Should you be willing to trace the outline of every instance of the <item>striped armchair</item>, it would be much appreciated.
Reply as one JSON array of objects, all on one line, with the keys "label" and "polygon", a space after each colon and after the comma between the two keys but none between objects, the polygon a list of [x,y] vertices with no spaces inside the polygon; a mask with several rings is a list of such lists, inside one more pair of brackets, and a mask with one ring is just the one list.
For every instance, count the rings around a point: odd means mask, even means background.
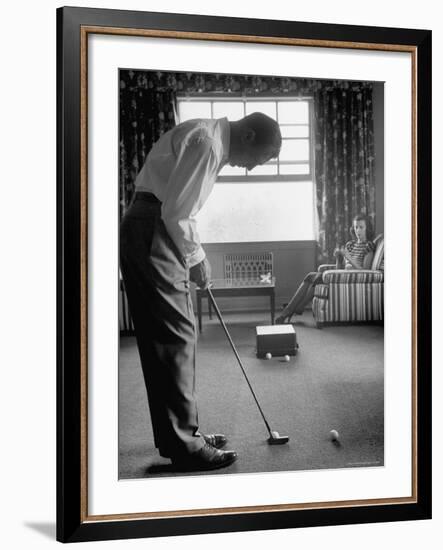
[{"label": "striped armchair", "polygon": [[319,271],[323,272],[323,282],[316,285],[312,306],[313,314],[318,327],[331,323],[370,322],[383,321],[384,299],[384,240],[383,235],[379,235],[374,242],[376,246],[372,265],[370,270],[337,270],[334,265],[323,265],[319,267]]}]

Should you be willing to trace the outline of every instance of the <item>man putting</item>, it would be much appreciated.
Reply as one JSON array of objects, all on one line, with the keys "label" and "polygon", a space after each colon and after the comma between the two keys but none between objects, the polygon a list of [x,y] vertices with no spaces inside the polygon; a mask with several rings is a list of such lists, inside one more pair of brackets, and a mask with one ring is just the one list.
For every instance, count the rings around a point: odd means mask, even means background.
[{"label": "man putting", "polygon": [[238,121],[199,119],[186,121],[164,134],[154,145],[136,179],[134,200],[123,218],[120,229],[120,265],[134,326],[149,403],[155,443],[161,456],[170,458],[175,469],[183,471],[204,471],[228,466],[236,460],[237,453],[230,450],[220,450],[228,441],[223,434],[200,434],[195,389],[195,363],[196,331],[190,291],[190,280],[203,289],[209,287],[211,270],[198,236],[195,217],[209,196],[218,174],[226,163],[250,170],[279,155],[281,144],[281,134],[277,122],[262,113],[254,113]]}]

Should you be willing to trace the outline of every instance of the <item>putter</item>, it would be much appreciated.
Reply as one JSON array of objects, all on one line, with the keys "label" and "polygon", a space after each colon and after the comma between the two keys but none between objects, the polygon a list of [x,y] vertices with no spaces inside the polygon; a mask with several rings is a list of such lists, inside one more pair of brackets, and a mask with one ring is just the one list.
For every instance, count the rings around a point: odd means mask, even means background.
[{"label": "putter", "polygon": [[210,300],[232,348],[251,392],[257,405],[270,436],[267,440],[269,445],[281,445],[287,443],[289,440],[289,436],[282,436],[276,431],[271,429],[267,420],[264,414],[253,389],[244,368],[241,360],[231,337],[222,317],[221,313],[216,303],[210,287],[207,287],[207,292]]}]

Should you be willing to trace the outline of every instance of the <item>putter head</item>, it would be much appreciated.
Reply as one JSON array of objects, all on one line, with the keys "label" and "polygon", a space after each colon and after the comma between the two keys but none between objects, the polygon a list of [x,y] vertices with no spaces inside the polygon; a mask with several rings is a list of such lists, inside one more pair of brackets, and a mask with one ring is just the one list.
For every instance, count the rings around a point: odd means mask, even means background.
[{"label": "putter head", "polygon": [[286,444],[289,440],[289,436],[281,436],[278,432],[272,431],[274,432],[271,432],[270,436],[267,441],[269,445],[281,445]]}]

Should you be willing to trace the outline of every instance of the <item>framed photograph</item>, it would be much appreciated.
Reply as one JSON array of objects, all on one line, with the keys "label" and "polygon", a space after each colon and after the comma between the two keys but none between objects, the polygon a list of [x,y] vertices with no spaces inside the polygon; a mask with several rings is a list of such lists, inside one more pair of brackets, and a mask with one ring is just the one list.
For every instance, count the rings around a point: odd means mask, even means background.
[{"label": "framed photograph", "polygon": [[431,31],[67,7],[57,9],[57,180],[58,326],[57,433],[57,540],[69,542],[423,519],[431,518]]}]

